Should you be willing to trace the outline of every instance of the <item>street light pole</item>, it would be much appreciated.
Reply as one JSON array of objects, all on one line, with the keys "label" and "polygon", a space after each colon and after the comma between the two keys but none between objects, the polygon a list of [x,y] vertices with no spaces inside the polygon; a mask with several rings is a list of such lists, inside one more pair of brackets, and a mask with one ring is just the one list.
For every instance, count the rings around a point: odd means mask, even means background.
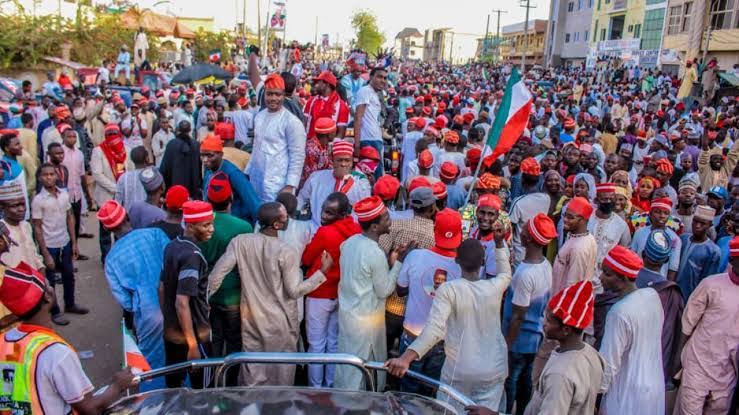
[{"label": "street light pole", "polygon": [[501,13],[507,13],[507,11],[499,9],[493,10],[493,12],[498,14],[497,15],[497,23],[496,38],[495,43],[496,41],[495,52],[495,60],[496,64],[499,61],[500,57],[500,17]]}]

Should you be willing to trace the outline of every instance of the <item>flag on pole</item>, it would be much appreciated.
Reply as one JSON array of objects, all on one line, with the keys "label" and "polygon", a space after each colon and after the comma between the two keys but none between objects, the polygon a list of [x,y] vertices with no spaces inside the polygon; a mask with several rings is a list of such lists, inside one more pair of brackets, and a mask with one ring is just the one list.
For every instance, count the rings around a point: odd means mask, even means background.
[{"label": "flag on pole", "polygon": [[524,130],[529,120],[533,98],[521,77],[517,69],[513,68],[507,83],[504,95],[497,111],[494,123],[490,129],[487,139],[485,153],[483,156],[490,156],[494,159],[509,151],[520,137]]},{"label": "flag on pole", "polygon": [[151,368],[145,357],[144,357],[132,335],[125,325],[125,321],[122,320],[121,324],[123,337],[124,363],[124,367],[129,365],[135,375],[151,370]]},{"label": "flag on pole", "polygon": [[274,2],[274,5],[277,7],[275,13],[271,16],[270,23],[270,29],[274,31],[284,30],[285,28],[286,11],[284,2]]},{"label": "flag on pole", "polygon": [[485,80],[489,80],[490,78],[485,67],[483,67],[482,70],[482,75]]},{"label": "flag on pole", "polygon": [[216,63],[220,62],[222,55],[222,54],[220,49],[214,49],[209,52],[209,61],[212,63]]}]

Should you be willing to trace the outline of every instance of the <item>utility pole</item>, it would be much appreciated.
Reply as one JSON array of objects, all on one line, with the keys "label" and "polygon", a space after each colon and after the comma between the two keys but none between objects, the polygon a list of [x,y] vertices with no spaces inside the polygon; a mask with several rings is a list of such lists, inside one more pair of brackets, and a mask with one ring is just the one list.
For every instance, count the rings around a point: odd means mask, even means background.
[{"label": "utility pole", "polygon": [[257,0],[257,28],[258,34],[257,32],[258,38],[257,40],[259,45],[261,47],[262,43],[261,26],[261,0]]},{"label": "utility pole", "polygon": [[525,0],[525,5],[522,0],[521,0],[522,4],[519,6],[526,9],[525,13],[524,32],[524,49],[522,53],[521,68],[521,74],[525,73],[525,67],[526,55],[528,51],[529,47],[528,31],[529,15],[530,9],[536,7],[536,5],[531,5],[529,0]]},{"label": "utility pole", "polygon": [[507,13],[507,11],[499,9],[494,9],[496,10],[492,10],[492,12],[497,14],[497,23],[496,38],[495,43],[496,41],[495,52],[495,60],[496,64],[499,61],[500,57],[500,22],[500,17],[501,13]]},{"label": "utility pole", "polygon": [[487,17],[486,27],[484,40],[483,41],[483,46],[481,56],[481,58],[483,58],[487,55],[488,41],[489,32],[490,18],[490,14],[488,14]]},{"label": "utility pole", "polygon": [[244,41],[245,46],[246,44],[246,0],[243,0],[242,22],[243,22],[242,30],[242,34]]}]

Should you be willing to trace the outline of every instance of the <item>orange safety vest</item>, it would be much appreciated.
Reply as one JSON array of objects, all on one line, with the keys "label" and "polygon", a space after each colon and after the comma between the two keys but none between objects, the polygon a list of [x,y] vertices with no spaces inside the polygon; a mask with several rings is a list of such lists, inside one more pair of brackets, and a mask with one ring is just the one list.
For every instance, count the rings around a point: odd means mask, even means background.
[{"label": "orange safety vest", "polygon": [[51,329],[44,327],[26,324],[20,324],[17,329],[26,334],[21,338],[14,341],[9,341],[6,333],[0,337],[0,370],[2,385],[0,389],[0,414],[44,414],[38,394],[36,383],[36,367],[39,354],[53,344],[61,343],[71,348],[68,343]]}]

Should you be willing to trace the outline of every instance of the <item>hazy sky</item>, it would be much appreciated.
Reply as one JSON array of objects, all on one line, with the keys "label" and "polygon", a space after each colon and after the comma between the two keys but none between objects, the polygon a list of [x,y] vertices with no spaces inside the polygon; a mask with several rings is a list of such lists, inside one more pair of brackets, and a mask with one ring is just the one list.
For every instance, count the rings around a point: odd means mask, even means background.
[{"label": "hazy sky", "polygon": [[[316,16],[318,16],[318,31],[319,41],[321,33],[329,33],[332,44],[337,35],[342,43],[354,35],[350,23],[350,17],[355,10],[369,9],[377,16],[379,25],[387,40],[391,41],[397,33],[405,27],[416,27],[422,34],[425,29],[444,27],[451,27],[456,32],[484,36],[487,14],[494,8],[508,9],[508,14],[501,14],[501,26],[524,21],[525,11],[516,1],[506,0],[483,1],[479,0],[455,0],[449,1],[425,0],[286,0],[287,18],[287,39],[296,39],[302,42],[312,41],[314,37]],[[221,27],[233,27],[237,15],[240,23],[244,0],[175,0],[170,3],[157,6],[156,10],[162,11],[168,7],[176,14],[201,17],[214,17],[217,25]],[[531,18],[547,19],[549,4],[548,0],[531,1],[538,7],[531,10]],[[256,19],[257,0],[246,0],[247,24],[250,28],[256,28],[257,24]],[[157,2],[156,0],[138,0],[141,6],[148,7]],[[266,16],[267,0],[261,0],[263,23]],[[491,32],[495,32],[495,19],[493,14],[490,28]]]}]

